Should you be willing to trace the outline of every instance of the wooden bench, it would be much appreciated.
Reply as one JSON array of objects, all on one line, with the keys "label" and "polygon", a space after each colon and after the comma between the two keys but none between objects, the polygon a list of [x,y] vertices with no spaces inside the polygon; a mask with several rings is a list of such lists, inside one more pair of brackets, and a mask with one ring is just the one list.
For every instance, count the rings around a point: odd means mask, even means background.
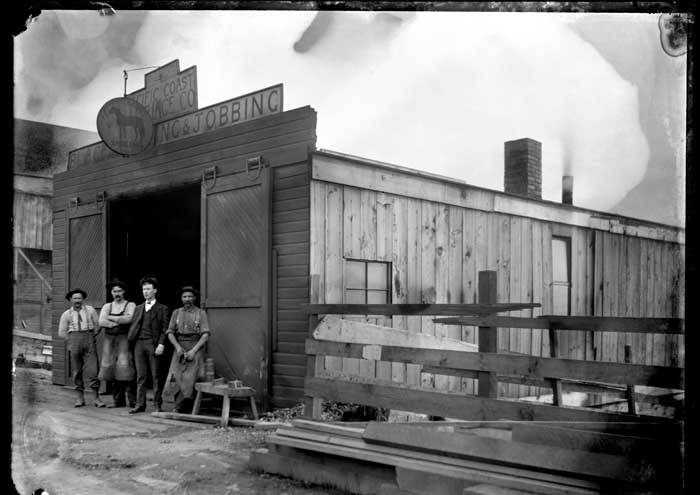
[{"label": "wooden bench", "polygon": [[195,383],[194,387],[197,392],[193,406],[192,414],[196,416],[199,412],[202,396],[206,393],[223,397],[223,405],[220,425],[224,427],[228,425],[230,406],[230,397],[241,398],[248,397],[250,402],[252,413],[255,420],[259,419],[254,397],[256,391],[249,387],[233,387],[227,383],[207,382]]}]

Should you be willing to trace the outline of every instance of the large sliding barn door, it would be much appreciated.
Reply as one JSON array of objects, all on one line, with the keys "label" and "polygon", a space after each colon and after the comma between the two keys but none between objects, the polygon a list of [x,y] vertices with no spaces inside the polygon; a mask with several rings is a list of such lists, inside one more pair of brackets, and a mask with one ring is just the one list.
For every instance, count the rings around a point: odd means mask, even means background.
[{"label": "large sliding barn door", "polygon": [[[88,295],[84,303],[92,306],[99,312],[106,299],[106,201],[99,202],[84,205],[70,206],[67,211],[67,236],[66,245],[68,249],[67,256],[67,289],[79,288],[85,291]],[[64,345],[65,365],[65,383],[72,383],[70,376],[70,361],[67,350]],[[65,300],[66,310],[71,303]],[[98,349],[102,347],[98,341]]]},{"label": "large sliding barn door", "polygon": [[217,375],[230,379],[239,379],[256,390],[256,400],[265,403],[268,397],[270,314],[270,233],[271,223],[270,168],[260,168],[253,171],[212,178],[205,176],[202,185],[202,261],[201,272],[202,302],[207,312],[212,330],[211,339],[208,347],[209,355],[214,359]]}]

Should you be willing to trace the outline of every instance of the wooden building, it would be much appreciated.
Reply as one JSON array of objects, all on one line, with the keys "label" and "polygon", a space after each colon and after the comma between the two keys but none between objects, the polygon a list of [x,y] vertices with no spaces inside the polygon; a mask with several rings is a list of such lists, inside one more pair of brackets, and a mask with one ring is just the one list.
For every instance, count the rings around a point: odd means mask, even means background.
[{"label": "wooden building", "polygon": [[[542,302],[535,314],[569,313],[573,315],[682,316],[684,233],[681,229],[542,200],[525,195],[482,189],[458,181],[392,165],[316,149],[316,113],[310,106],[282,112],[281,105],[230,120],[236,100],[242,107],[245,96],[155,124],[155,144],[138,155],[122,157],[98,143],[72,152],[67,171],[54,177],[54,324],[67,305],[62,296],[69,287],[81,287],[89,292],[88,303],[100,308],[106,298],[104,282],[117,275],[133,288],[128,296],[140,303],[137,279],[149,273],[162,281],[158,299],[176,307],[175,290],[185,282],[198,285],[213,328],[208,350],[220,376],[240,379],[257,390],[257,400],[265,407],[292,406],[302,399],[307,360],[303,349],[310,321],[299,305],[310,303],[375,302],[474,302],[477,271],[497,270],[500,302]],[[573,332],[560,342],[560,356],[621,362],[624,344],[634,345],[633,363],[683,363],[683,342],[678,336],[594,338]],[[422,374],[412,365],[327,358],[326,368],[342,373],[377,377],[410,384],[469,391],[469,380]],[[452,336],[474,342],[474,329],[436,325],[426,317],[396,317],[373,320],[413,331]],[[540,355],[550,351],[539,329],[522,334],[500,329],[501,348]],[[63,342],[54,338],[54,383],[66,384],[69,375]],[[530,140],[514,143],[513,160],[537,165],[537,146]],[[201,122],[196,133],[189,124]]]},{"label": "wooden building", "polygon": [[94,141],[97,135],[92,132],[21,119],[14,119],[13,191],[13,280],[14,284],[13,305],[13,356],[21,354],[27,359],[40,362],[50,362],[50,349],[43,349],[51,340],[51,296],[52,216],[53,174],[65,170],[69,151],[77,147]]}]

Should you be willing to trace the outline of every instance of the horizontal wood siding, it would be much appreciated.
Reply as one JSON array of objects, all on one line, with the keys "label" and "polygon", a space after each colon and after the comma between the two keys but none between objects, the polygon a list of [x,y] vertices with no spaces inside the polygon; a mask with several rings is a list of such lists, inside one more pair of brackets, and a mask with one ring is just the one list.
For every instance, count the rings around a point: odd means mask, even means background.
[{"label": "horizontal wood siding", "polygon": [[309,246],[310,206],[309,202],[310,176],[309,161],[305,161],[280,167],[274,169],[273,184],[272,248],[277,252],[276,294],[272,294],[276,299],[277,313],[274,318],[277,328],[272,330],[277,342],[273,343],[272,366],[272,399],[273,407],[291,407],[299,403],[303,397],[306,360],[303,343],[308,331],[308,318],[297,311],[300,304],[307,304],[309,300]]},{"label": "horizontal wood siding", "polygon": [[[311,180],[311,276],[320,279],[320,303],[343,303],[344,259],[353,258],[392,262],[392,303],[476,303],[476,283],[479,270],[497,271],[499,303],[540,303],[542,308],[510,312],[511,316],[536,316],[553,313],[552,236],[563,236],[571,240],[571,316],[677,316],[682,313],[683,246],[668,242],[597,231],[592,229],[488,211],[486,204],[469,208],[317,180]],[[682,336],[652,336],[607,332],[596,338],[587,331],[560,331],[556,356],[564,358],[623,362],[625,344],[633,347],[633,363],[657,364],[682,363]],[[326,370],[368,378],[372,377],[441,390],[475,392],[475,380],[422,373],[416,364],[386,363],[343,357],[326,357]],[[499,351],[550,357],[549,330],[499,328]],[[380,324],[410,331],[450,337],[476,343],[477,328],[435,324],[432,317],[396,316],[381,319]],[[499,393],[510,397],[549,393],[548,389],[522,385],[501,383]],[[477,197],[463,199],[472,205],[481,199]]]},{"label": "horizontal wood siding", "polygon": [[[307,317],[295,310],[300,302],[308,302],[308,298],[299,298],[300,290],[308,289],[309,155],[315,148],[316,111],[309,107],[304,107],[153,148],[132,157],[111,157],[103,161],[84,165],[56,175],[54,179],[53,222],[53,301],[52,324],[55,336],[58,319],[67,306],[64,296],[66,289],[65,211],[71,198],[78,198],[81,204],[94,203],[97,195],[104,193],[107,200],[119,197],[132,197],[141,194],[200,182],[204,171],[216,165],[217,174],[222,175],[245,169],[247,159],[259,155],[273,168],[273,248],[278,250],[278,288],[295,289],[296,293],[286,293],[278,306],[277,353],[289,354],[292,349],[299,351],[306,333],[298,334],[299,324],[306,330]],[[303,390],[298,380],[286,380],[283,385],[276,385],[273,376],[272,391],[280,394],[272,399],[297,401]],[[54,382],[63,384],[65,379],[64,345],[61,339],[54,338]],[[275,370],[276,354],[273,354],[271,369]]]}]

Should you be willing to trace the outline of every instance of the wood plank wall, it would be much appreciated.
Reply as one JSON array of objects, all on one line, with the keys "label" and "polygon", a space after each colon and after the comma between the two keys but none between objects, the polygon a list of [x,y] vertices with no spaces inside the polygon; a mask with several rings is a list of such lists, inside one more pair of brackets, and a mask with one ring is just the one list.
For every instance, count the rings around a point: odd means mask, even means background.
[{"label": "wood plank wall", "polygon": [[[571,315],[583,315],[671,317],[682,315],[683,247],[673,243],[625,236],[511,215],[461,207],[316,180],[311,181],[311,241],[310,276],[319,276],[321,303],[343,303],[344,258],[354,258],[392,262],[392,303],[476,303],[477,276],[480,270],[496,270],[498,275],[498,302],[540,302],[542,308],[511,312],[510,316],[535,316],[552,313],[552,235],[562,235],[571,238]],[[623,362],[625,344],[633,346],[633,362],[664,365],[683,363],[683,341],[677,336],[636,337],[630,334],[604,334],[595,338],[588,332],[560,332],[558,356],[580,359]],[[374,363],[356,359],[327,357],[325,365],[327,370],[433,388],[474,392],[474,380],[421,373],[418,366],[395,363]],[[500,328],[498,350],[537,355],[549,355],[549,331]],[[411,331],[454,337],[476,344],[477,329],[434,324],[431,317],[394,316],[379,323]],[[500,383],[499,394],[506,396],[522,396],[539,392],[535,387]]]},{"label": "wood plank wall", "polygon": [[[222,129],[148,150],[142,154],[127,158],[117,157],[69,170],[55,176],[53,211],[53,297],[52,326],[54,330],[53,381],[63,385],[65,378],[65,347],[62,339],[57,339],[57,326],[60,315],[67,307],[64,297],[66,290],[66,211],[70,198],[79,197],[81,204],[93,203],[98,193],[106,193],[106,200],[122,195],[132,196],[145,192],[200,182],[204,169],[217,165],[218,174],[230,173],[244,168],[246,158],[261,154],[273,168],[304,162],[308,163],[309,155],[315,148],[316,112],[310,107],[303,107],[276,115]],[[301,169],[290,167],[288,171],[276,173],[274,178],[277,191],[274,197],[273,214],[275,224],[289,220],[303,208],[299,204],[308,203],[308,196],[301,200],[296,195],[304,192],[293,185]],[[280,269],[280,274],[305,273],[300,276],[306,279],[309,270],[302,270],[304,255],[308,260],[308,254],[292,253],[289,238],[276,236],[280,249],[280,261],[290,263]],[[273,389],[284,395],[289,384],[277,386],[273,381]],[[295,341],[286,340],[285,344],[297,343],[296,351],[301,352],[302,336]],[[280,352],[287,355],[293,348],[282,346]],[[308,245],[308,231],[305,235]]]},{"label": "wood plank wall", "polygon": [[309,303],[309,236],[310,214],[309,191],[310,185],[310,163],[307,161],[274,169],[273,184],[272,247],[277,256],[276,291],[276,316],[273,320],[277,328],[273,330],[273,337],[277,341],[273,342],[272,365],[272,402],[274,407],[291,407],[298,403],[303,395],[306,366],[306,357],[304,353],[304,340],[308,331],[308,317],[299,311],[299,305]]},{"label": "wood plank wall", "polygon": [[18,247],[48,250],[52,250],[52,200],[51,196],[30,194],[15,190],[13,204],[13,245]]}]

